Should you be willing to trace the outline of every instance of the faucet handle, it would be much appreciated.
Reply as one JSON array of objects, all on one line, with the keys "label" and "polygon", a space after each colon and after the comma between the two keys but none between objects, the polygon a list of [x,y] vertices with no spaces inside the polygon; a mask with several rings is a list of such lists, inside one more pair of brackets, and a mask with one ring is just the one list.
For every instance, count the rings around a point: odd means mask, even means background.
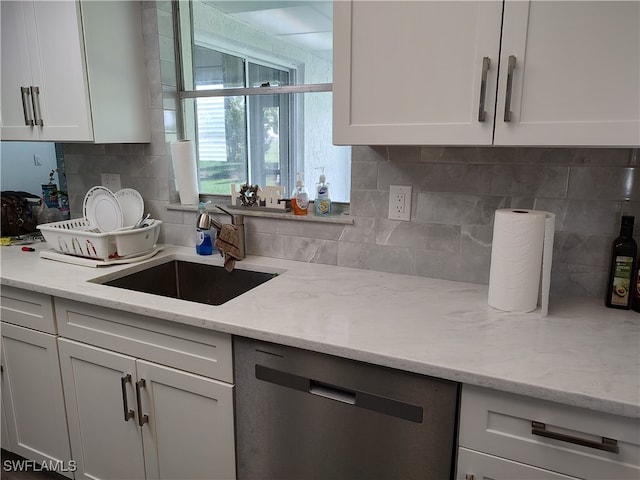
[{"label": "faucet handle", "polygon": [[231,223],[236,226],[243,225],[244,221],[244,215],[242,214],[235,214],[230,212],[224,208],[218,205],[214,205],[214,207],[220,210],[231,217]]}]

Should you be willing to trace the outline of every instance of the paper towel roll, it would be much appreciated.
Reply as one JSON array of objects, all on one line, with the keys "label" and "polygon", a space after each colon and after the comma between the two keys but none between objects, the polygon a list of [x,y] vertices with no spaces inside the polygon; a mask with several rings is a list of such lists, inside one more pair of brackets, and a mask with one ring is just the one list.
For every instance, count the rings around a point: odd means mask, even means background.
[{"label": "paper towel roll", "polygon": [[488,304],[494,308],[505,311],[522,313],[534,311],[540,302],[542,315],[547,315],[548,306],[555,217],[552,213],[542,211],[530,210],[500,209],[495,214],[490,272]]},{"label": "paper towel roll", "polygon": [[198,191],[197,169],[194,149],[191,140],[182,140],[171,143],[172,162],[181,204],[198,204],[199,200]]}]

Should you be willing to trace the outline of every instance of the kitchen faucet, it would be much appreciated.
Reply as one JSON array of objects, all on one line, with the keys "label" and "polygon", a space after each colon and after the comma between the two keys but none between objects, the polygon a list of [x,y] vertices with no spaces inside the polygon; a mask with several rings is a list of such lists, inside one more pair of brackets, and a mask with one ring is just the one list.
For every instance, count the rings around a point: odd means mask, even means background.
[{"label": "kitchen faucet", "polygon": [[[244,216],[243,214],[235,214],[230,212],[224,208],[218,205],[213,206],[231,217],[231,224],[236,226],[238,230],[239,236],[238,248],[239,252],[239,256],[238,260],[244,259],[246,255],[245,250],[245,239]],[[218,233],[219,234],[222,228],[222,224],[209,215],[211,223]]]}]

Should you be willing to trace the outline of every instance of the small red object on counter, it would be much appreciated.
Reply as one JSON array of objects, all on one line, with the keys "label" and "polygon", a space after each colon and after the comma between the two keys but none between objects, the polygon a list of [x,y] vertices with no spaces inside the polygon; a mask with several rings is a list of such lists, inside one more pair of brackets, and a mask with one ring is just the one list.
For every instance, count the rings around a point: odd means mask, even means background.
[{"label": "small red object on counter", "polygon": [[35,249],[31,247],[25,246],[24,246],[20,249],[23,251],[27,252],[31,252],[35,251]]}]

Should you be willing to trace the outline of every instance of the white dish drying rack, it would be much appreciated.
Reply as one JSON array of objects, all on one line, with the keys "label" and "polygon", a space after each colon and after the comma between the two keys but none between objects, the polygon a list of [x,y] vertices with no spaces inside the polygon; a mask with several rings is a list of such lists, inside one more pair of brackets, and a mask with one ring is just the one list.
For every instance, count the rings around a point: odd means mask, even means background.
[{"label": "white dish drying rack", "polygon": [[36,226],[42,233],[49,246],[56,251],[70,255],[106,261],[124,257],[143,255],[153,250],[159,236],[162,220],[147,220],[146,226],[135,229],[123,229],[102,233],[91,227],[86,218],[61,221]]}]

